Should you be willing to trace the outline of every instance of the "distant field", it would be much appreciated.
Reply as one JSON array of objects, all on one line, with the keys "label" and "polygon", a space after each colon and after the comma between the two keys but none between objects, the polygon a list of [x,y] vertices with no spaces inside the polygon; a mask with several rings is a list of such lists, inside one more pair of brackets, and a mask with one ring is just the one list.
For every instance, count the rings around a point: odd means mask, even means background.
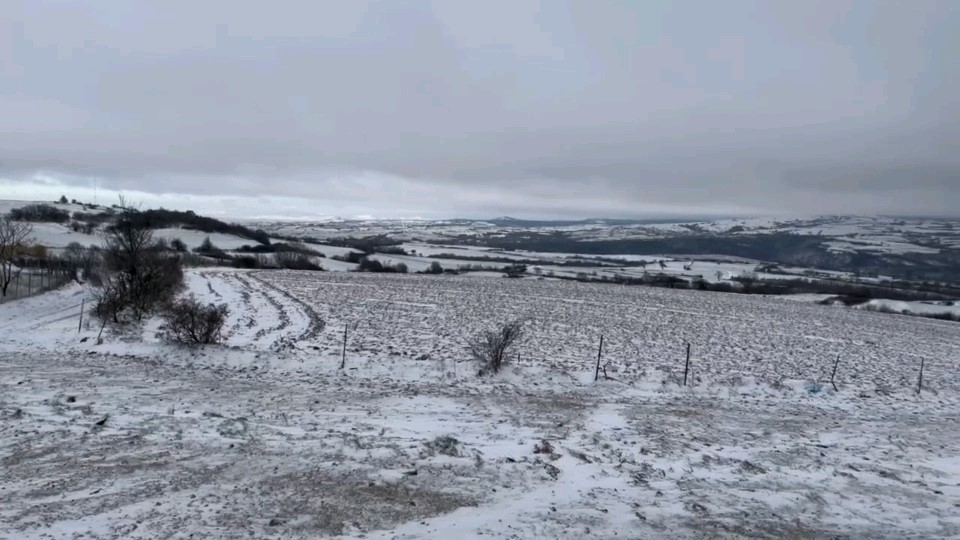
[{"label": "distant field", "polygon": [[[351,339],[351,355],[389,362],[391,358],[421,358],[431,362],[463,360],[463,343],[479,331],[516,317],[528,321],[529,335],[519,349],[522,363],[571,372],[588,371],[594,361],[600,336],[604,336],[604,360],[610,373],[628,380],[662,377],[674,379],[682,370],[685,342],[692,343],[695,376],[722,381],[750,377],[769,383],[784,379],[814,379],[827,377],[838,353],[842,359],[841,379],[847,383],[909,386],[916,376],[920,358],[925,358],[931,387],[960,390],[960,380],[950,375],[953,358],[960,357],[960,342],[955,323],[925,320],[753,296],[526,279],[404,276],[294,272],[284,271],[253,274],[317,311],[329,327],[356,326]],[[318,343],[320,350],[336,355],[341,345],[337,332],[325,332]]]}]

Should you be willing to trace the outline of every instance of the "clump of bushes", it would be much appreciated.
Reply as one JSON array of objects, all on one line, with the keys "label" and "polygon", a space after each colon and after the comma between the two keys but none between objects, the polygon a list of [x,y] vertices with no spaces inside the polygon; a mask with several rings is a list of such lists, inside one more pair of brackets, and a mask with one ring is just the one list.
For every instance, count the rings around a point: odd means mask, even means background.
[{"label": "clump of bushes", "polygon": [[279,268],[297,270],[323,271],[322,267],[312,261],[311,257],[304,253],[289,251],[279,251],[274,256],[274,262]]},{"label": "clump of bushes", "polygon": [[459,457],[462,455],[461,450],[462,443],[451,435],[437,436],[434,440],[425,442],[425,445],[430,455],[437,454],[437,453],[453,457]]},{"label": "clump of bushes", "polygon": [[430,274],[442,274],[444,271],[444,269],[440,263],[436,261],[433,261],[427,270],[423,271],[423,273]]},{"label": "clump of bushes", "polygon": [[505,273],[506,277],[513,278],[517,278],[521,277],[525,274],[527,270],[527,266],[523,264],[514,264],[507,266],[503,269]]},{"label": "clump of bushes", "polygon": [[191,344],[210,344],[219,343],[223,335],[223,328],[230,311],[226,304],[215,305],[211,303],[204,305],[192,295],[187,298],[179,300],[173,303],[168,311],[163,314],[164,323],[161,330],[171,339],[180,343]]},{"label": "clump of bushes", "polygon": [[364,272],[387,273],[407,273],[409,270],[406,264],[400,263],[393,265],[381,263],[380,261],[366,257],[359,258],[359,261],[357,271]]},{"label": "clump of bushes", "polygon": [[479,374],[498,373],[506,361],[508,352],[523,335],[523,325],[521,321],[512,321],[502,325],[499,329],[486,331],[477,337],[468,345],[469,351],[473,358],[480,366]]},{"label": "clump of bushes", "polygon": [[177,238],[173,238],[169,244],[170,248],[180,253],[184,253],[188,251],[188,247],[181,239]]},{"label": "clump of bushes", "polygon": [[193,250],[196,253],[219,260],[226,260],[231,258],[224,250],[213,244],[209,237],[205,237],[201,245]]},{"label": "clump of bushes", "polygon": [[16,221],[65,223],[70,220],[70,214],[68,211],[44,204],[34,204],[10,210],[10,218]]},{"label": "clump of bushes", "polygon": [[402,255],[408,255],[406,250],[399,246],[376,246],[376,251],[383,254]]},{"label": "clump of bushes", "polygon": [[351,251],[344,255],[336,255],[332,257],[333,259],[354,264],[358,264],[367,257],[364,253],[356,252]]}]

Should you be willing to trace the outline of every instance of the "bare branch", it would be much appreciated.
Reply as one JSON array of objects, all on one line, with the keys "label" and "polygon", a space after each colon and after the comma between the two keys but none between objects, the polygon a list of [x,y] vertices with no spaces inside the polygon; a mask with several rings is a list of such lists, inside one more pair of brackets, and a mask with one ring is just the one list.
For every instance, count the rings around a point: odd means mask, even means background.
[{"label": "bare branch", "polygon": [[481,366],[481,374],[489,372],[498,373],[506,360],[508,351],[523,335],[523,322],[518,320],[503,324],[499,330],[486,331],[467,346],[472,356]]},{"label": "bare branch", "polygon": [[0,221],[0,295],[6,296],[9,285],[16,273],[14,266],[15,259],[20,256],[32,239],[31,236],[33,229],[31,223],[12,220],[10,216],[1,216]]}]

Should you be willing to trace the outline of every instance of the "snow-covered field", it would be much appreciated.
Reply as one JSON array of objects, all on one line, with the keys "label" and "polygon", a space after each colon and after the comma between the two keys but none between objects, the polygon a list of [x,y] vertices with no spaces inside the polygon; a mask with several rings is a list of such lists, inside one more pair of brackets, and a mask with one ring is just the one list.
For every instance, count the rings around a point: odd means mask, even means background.
[{"label": "snow-covered field", "polygon": [[[187,273],[192,294],[231,306],[227,344],[203,349],[181,348],[156,338],[157,320],[124,332],[107,332],[104,343],[96,346],[97,322],[89,320],[77,334],[79,306],[86,293],[79,285],[0,307],[0,538],[239,538],[455,538],[848,537],[924,538],[960,536],[960,398],[956,373],[960,342],[956,323],[836,308],[775,298],[540,280],[401,275],[206,270]],[[462,345],[478,331],[520,316],[529,330],[510,369],[495,378],[479,378]],[[693,347],[691,386],[681,386],[686,341]],[[607,378],[593,381],[600,335]],[[838,354],[840,361],[835,392],[828,381]],[[915,393],[921,358],[924,363],[924,391]],[[347,326],[346,369],[339,369]]]}]

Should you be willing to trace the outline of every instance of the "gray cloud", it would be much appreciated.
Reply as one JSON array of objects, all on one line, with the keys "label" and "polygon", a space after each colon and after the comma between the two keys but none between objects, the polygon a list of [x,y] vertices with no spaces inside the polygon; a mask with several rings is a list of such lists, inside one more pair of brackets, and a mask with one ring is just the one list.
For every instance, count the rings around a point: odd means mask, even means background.
[{"label": "gray cloud", "polygon": [[789,2],[283,2],[278,5],[224,1],[195,2],[81,3],[35,1],[9,2],[0,15],[0,177],[11,194],[58,183],[66,190],[91,186],[160,195],[196,195],[189,203],[214,205],[217,196],[236,196],[235,204],[273,205],[260,213],[299,215],[310,211],[289,201],[313,200],[313,211],[322,214],[596,216],[805,212],[960,213],[960,71],[953,52],[960,49],[960,8],[950,0]]}]

